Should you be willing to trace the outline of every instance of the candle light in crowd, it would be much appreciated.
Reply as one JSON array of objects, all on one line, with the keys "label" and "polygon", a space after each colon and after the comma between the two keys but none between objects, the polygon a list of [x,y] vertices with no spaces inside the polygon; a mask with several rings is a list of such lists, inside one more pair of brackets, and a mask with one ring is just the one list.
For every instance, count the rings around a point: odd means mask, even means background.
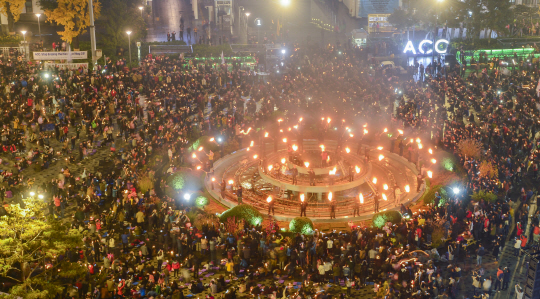
[{"label": "candle light in crowd", "polygon": [[434,164],[437,162],[436,159],[431,159],[431,162]]},{"label": "candle light in crowd", "polygon": [[431,148],[429,148],[428,151],[430,154],[433,154],[433,152]]},{"label": "candle light in crowd", "polygon": [[432,178],[433,173],[431,172],[433,171],[427,171],[427,174],[429,178]]},{"label": "candle light in crowd", "polygon": [[303,120],[303,118],[301,116],[299,119],[299,122],[302,122]]},{"label": "candle light in crowd", "polygon": [[258,155],[256,154],[252,156],[254,157],[252,158],[257,159],[258,157]]},{"label": "candle light in crowd", "polygon": [[331,201],[332,199],[332,192],[329,192],[328,195],[328,200]]},{"label": "candle light in crowd", "polygon": [[354,137],[354,136],[351,132],[349,135],[351,138]]},{"label": "candle light in crowd", "polygon": [[294,150],[292,151],[297,151],[298,147],[297,145],[293,144],[292,149]]},{"label": "candle light in crowd", "polygon": [[195,168],[198,170],[200,170],[202,167],[200,165]]},{"label": "candle light in crowd", "polygon": [[363,204],[364,202],[363,194],[361,193],[360,192],[359,197],[360,203]]},{"label": "candle light in crowd", "polygon": [[364,128],[363,131],[364,134],[368,134],[368,130]]},{"label": "candle light in crowd", "polygon": [[192,155],[192,158],[197,158],[196,154],[194,152]]},{"label": "candle light in crowd", "polygon": [[350,153],[350,148],[346,147],[346,149],[345,149],[347,153]]},{"label": "candle light in crowd", "polygon": [[268,168],[269,171],[271,171],[273,167],[272,165],[269,165]]},{"label": "candle light in crowd", "polygon": [[264,137],[268,137],[269,136],[268,132],[265,132],[265,133]]},{"label": "candle light in crowd", "polygon": [[387,198],[385,194],[383,192],[382,195],[383,200],[387,201]]},{"label": "candle light in crowd", "polygon": [[405,190],[408,194],[410,191],[410,186],[408,185],[405,186]]},{"label": "candle light in crowd", "polygon": [[304,162],[305,167],[308,168],[310,164],[309,162]]},{"label": "candle light in crowd", "polygon": [[376,148],[379,150],[382,150],[383,148],[384,147],[380,146]]},{"label": "candle light in crowd", "polygon": [[418,145],[419,150],[420,149],[424,148],[423,147],[423,146],[420,142]]},{"label": "candle light in crowd", "polygon": [[421,143],[421,142],[420,138],[416,138],[416,143]]},{"label": "candle light in crowd", "polygon": [[381,161],[384,159],[384,155],[380,154],[378,158],[380,162]]},{"label": "candle light in crowd", "polygon": [[215,140],[213,136],[211,139],[210,137],[210,141],[213,142]]},{"label": "candle light in crowd", "polygon": [[282,140],[285,144],[287,142],[287,138],[283,138],[283,140]]},{"label": "candle light in crowd", "polygon": [[398,129],[398,133],[401,135],[405,134],[404,133],[403,130]]},{"label": "candle light in crowd", "polygon": [[384,190],[388,190],[388,185],[386,184],[384,184],[383,187]]},{"label": "candle light in crowd", "polygon": [[372,180],[372,183],[375,184],[377,183],[377,179],[375,176]]},{"label": "candle light in crowd", "polygon": [[331,121],[331,120],[328,116],[327,121],[328,125]]},{"label": "candle light in crowd", "polygon": [[198,148],[198,151],[202,151],[203,149],[202,145],[201,147]]},{"label": "candle light in crowd", "polygon": [[251,141],[250,143],[250,147],[254,146],[254,141]]},{"label": "candle light in crowd", "polygon": [[232,179],[228,181],[228,184],[232,185],[234,182]]},{"label": "candle light in crowd", "polygon": [[357,174],[360,173],[360,167],[356,166],[355,165],[355,170]]},{"label": "candle light in crowd", "polygon": [[304,202],[304,194],[302,194],[304,193],[300,194],[300,198],[301,202]]},{"label": "candle light in crowd", "polygon": [[215,177],[212,177],[211,180],[213,182],[215,182]]},{"label": "candle light in crowd", "polygon": [[267,199],[267,201],[269,204],[272,200],[272,198],[270,195]]},{"label": "candle light in crowd", "polygon": [[389,132],[388,131],[387,127],[386,129],[385,127],[383,131],[385,132],[383,133],[385,133]]}]

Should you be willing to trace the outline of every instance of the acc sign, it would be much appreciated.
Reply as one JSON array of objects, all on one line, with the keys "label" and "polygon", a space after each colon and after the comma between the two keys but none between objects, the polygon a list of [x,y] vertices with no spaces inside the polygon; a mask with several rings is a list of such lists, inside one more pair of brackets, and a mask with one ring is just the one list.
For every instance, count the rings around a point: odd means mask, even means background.
[{"label": "acc sign", "polygon": [[[434,48],[437,53],[442,54],[446,54],[447,50],[449,43],[450,42],[444,39],[440,39],[435,42],[435,44]],[[422,54],[430,54],[434,51],[432,50],[434,49],[430,48],[426,51],[424,49],[424,45],[428,44],[429,45],[433,45],[433,41],[429,40],[423,40],[419,43],[418,47],[418,51]],[[403,53],[407,54],[407,52],[412,52],[412,54],[416,55],[417,53],[413,45],[412,41],[408,41],[403,52]],[[441,49],[439,49],[440,44],[445,44],[445,46]]]}]

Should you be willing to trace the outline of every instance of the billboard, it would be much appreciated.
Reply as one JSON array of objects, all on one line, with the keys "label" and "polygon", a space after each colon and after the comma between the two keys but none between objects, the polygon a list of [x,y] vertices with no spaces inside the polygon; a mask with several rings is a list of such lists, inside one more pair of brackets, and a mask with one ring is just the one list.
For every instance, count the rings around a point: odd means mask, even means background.
[{"label": "billboard", "polygon": [[358,17],[367,18],[369,14],[389,14],[393,13],[395,9],[399,8],[401,0],[359,0]]},{"label": "billboard", "polygon": [[34,60],[57,60],[78,59],[87,59],[87,51],[73,51],[69,52],[63,51],[56,51],[54,52],[33,52],[34,58]]},{"label": "billboard", "polygon": [[387,20],[388,16],[390,16],[390,14],[369,14],[368,17],[368,27],[369,33],[376,32],[392,32],[393,30],[393,26]]}]

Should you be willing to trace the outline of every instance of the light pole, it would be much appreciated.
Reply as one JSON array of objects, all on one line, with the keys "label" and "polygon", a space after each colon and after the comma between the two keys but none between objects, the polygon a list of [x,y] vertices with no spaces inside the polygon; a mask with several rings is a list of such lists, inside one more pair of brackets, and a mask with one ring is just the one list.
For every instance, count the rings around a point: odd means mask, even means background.
[{"label": "light pole", "polygon": [[437,14],[436,22],[434,28],[433,36],[432,51],[432,62],[431,62],[434,67],[435,63],[434,65],[435,56],[435,51],[436,35],[438,35],[438,27],[437,29],[440,12],[440,4],[444,1],[442,0],[435,0],[438,2],[437,9],[438,9]]},{"label": "light pole", "polygon": [[248,12],[245,13],[246,19],[246,23],[245,21],[246,29],[246,43],[249,43],[248,27],[248,24],[250,13]]},{"label": "light pole", "polygon": [[133,32],[129,31],[126,31],[126,32],[128,36],[129,52],[129,61],[131,64],[131,47],[130,38],[130,34]]},{"label": "light pole", "polygon": [[40,27],[40,18],[41,14],[37,13],[36,15],[38,19],[38,29],[40,40],[41,43],[42,41],[42,39]]},{"label": "light pole", "polygon": [[141,12],[141,17],[143,17],[143,6],[140,6],[138,7]]},{"label": "light pole", "polygon": [[[285,27],[283,26],[284,20],[284,8],[289,6],[291,4],[291,0],[280,0],[280,3],[282,7],[281,12],[281,23],[279,24],[281,27]],[[281,28],[278,27],[279,32],[282,38],[281,39],[282,43],[283,41],[283,33],[281,29]]]},{"label": "light pole", "polygon": [[25,35],[27,32],[28,31],[24,31],[24,30],[20,32],[23,34],[23,38],[24,42],[26,42]]}]

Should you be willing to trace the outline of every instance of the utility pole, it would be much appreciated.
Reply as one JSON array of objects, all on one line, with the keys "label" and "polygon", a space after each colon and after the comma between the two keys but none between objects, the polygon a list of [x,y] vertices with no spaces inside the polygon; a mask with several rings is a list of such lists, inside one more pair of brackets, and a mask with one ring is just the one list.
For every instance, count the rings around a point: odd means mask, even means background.
[{"label": "utility pole", "polygon": [[96,47],[95,28],[94,23],[93,4],[93,0],[88,0],[89,4],[89,9],[90,27],[91,47],[92,65],[92,69],[97,62],[96,51]]}]

